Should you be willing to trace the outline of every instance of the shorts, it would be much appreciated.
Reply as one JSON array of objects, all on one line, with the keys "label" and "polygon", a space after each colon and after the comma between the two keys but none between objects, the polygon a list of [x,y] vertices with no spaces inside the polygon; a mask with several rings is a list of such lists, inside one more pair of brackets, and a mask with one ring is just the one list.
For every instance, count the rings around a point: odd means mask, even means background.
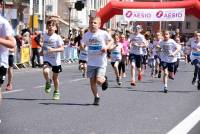
[{"label": "shorts", "polygon": [[79,64],[82,63],[87,63],[87,61],[85,60],[79,60]]},{"label": "shorts", "polygon": [[57,73],[63,72],[62,71],[62,66],[60,65],[56,66],[52,66],[49,62],[45,61],[44,64],[44,65],[48,65],[48,66],[52,67],[52,72]]},{"label": "shorts", "polygon": [[0,68],[0,85],[3,84],[6,77],[7,72],[7,68],[6,68],[2,66]]},{"label": "shorts", "polygon": [[100,76],[105,76],[106,72],[106,67],[101,67],[91,66],[87,66],[87,77],[90,78],[94,78]]},{"label": "shorts", "polygon": [[161,61],[161,65],[163,69],[164,71],[164,69],[168,69],[169,72],[174,72],[175,65],[175,61],[174,63],[169,63]]},{"label": "shorts", "polygon": [[141,68],[143,61],[143,56],[141,55],[130,54],[129,57],[129,59],[131,63],[134,62],[135,63],[137,68]]},{"label": "shorts", "polygon": [[119,61],[113,61],[115,62],[111,62],[111,66],[114,67],[115,63],[118,62],[119,64]]},{"label": "shorts", "polygon": [[142,64],[146,65],[147,64],[147,60],[148,56],[147,55],[143,55],[142,58],[143,58],[142,63]]},{"label": "shorts", "polygon": [[13,67],[14,65],[14,55],[9,55],[8,61],[9,65],[9,67]]}]

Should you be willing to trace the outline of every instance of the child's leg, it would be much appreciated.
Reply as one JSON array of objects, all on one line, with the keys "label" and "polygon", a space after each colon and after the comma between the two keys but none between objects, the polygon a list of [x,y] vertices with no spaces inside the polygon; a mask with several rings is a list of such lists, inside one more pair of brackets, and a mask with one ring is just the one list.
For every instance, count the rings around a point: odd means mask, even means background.
[{"label": "child's leg", "polygon": [[51,67],[50,66],[45,64],[43,67],[43,75],[46,81],[49,82],[50,82],[50,76],[49,78],[50,73],[50,69]]},{"label": "child's leg", "polygon": [[56,91],[60,90],[58,89],[59,85],[59,81],[58,76],[59,73],[53,73],[52,79],[53,79],[55,91]]},{"label": "child's leg", "polygon": [[120,78],[119,77],[119,72],[118,68],[119,64],[119,61],[116,61],[114,64],[114,68],[113,66],[115,73],[116,77]]}]

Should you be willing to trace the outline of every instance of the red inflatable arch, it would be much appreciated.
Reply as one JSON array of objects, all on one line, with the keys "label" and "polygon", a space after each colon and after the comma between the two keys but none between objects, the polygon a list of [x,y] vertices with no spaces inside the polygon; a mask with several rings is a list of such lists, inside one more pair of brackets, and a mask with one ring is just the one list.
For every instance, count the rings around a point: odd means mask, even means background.
[{"label": "red inflatable arch", "polygon": [[105,23],[111,18],[115,15],[122,15],[123,13],[123,9],[135,9],[133,8],[141,9],[145,9],[150,8],[148,9],[166,8],[185,8],[186,10],[186,14],[190,14],[193,15],[199,19],[200,19],[200,0],[189,0],[164,2],[121,2],[112,0],[103,8],[102,8],[97,12],[97,16],[98,16],[101,18],[102,22],[101,27]]}]

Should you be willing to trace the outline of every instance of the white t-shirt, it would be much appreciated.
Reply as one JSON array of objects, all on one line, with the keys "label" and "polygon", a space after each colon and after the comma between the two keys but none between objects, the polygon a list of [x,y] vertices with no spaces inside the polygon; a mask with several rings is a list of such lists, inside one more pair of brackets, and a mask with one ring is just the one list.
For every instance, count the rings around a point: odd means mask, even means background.
[{"label": "white t-shirt", "polygon": [[198,51],[194,51],[194,49],[198,49],[196,48],[200,49],[200,42],[198,42],[195,40],[194,39],[191,43],[191,47],[192,51],[191,52],[190,57],[192,61],[196,59],[200,60],[200,52]]},{"label": "white t-shirt", "polygon": [[[6,38],[8,36],[13,36],[14,33],[12,28],[10,24],[6,19],[1,16],[0,17],[0,37],[2,38]],[[3,66],[6,68],[8,68],[8,61],[9,49],[6,47],[0,44],[0,67]]]},{"label": "white t-shirt", "polygon": [[120,42],[117,42],[118,46],[114,48],[111,52],[111,62],[113,62],[118,61],[122,59],[122,55],[121,51],[123,46],[122,45]]},{"label": "white t-shirt", "polygon": [[169,41],[164,41],[164,40],[160,42],[161,52],[161,61],[167,62],[168,63],[172,63],[177,61],[177,56],[170,56],[170,54],[172,54],[175,50],[176,52],[177,47],[178,49],[178,44],[172,39],[167,40]]},{"label": "white t-shirt", "polygon": [[141,55],[145,55],[145,54],[142,47],[138,46],[135,45],[141,45],[142,43],[146,43],[146,39],[145,39],[144,35],[143,35],[139,33],[140,34],[134,35],[136,34],[131,34],[129,38],[130,40],[130,44],[131,42],[130,47],[130,54]]},{"label": "white t-shirt", "polygon": [[106,47],[106,42],[112,40],[112,38],[109,34],[108,32],[104,31],[99,29],[97,32],[93,33],[89,31],[86,33],[84,35],[81,41],[81,44],[83,44],[87,47],[88,53],[88,65],[93,66],[102,67],[106,67],[107,65],[107,55],[106,53],[102,53],[101,50],[102,48]]},{"label": "white t-shirt", "polygon": [[159,48],[156,47],[157,45],[160,46],[160,42],[163,40],[154,40],[152,46],[153,55],[155,56],[155,55],[159,56],[160,55],[160,51]]},{"label": "white t-shirt", "polygon": [[45,61],[50,63],[52,66],[56,66],[61,65],[61,53],[59,52],[47,53],[47,49],[50,48],[57,48],[63,45],[64,43],[61,37],[55,33],[50,36],[46,33],[44,35],[44,43],[42,48],[43,50],[44,55],[43,58],[44,63]]}]

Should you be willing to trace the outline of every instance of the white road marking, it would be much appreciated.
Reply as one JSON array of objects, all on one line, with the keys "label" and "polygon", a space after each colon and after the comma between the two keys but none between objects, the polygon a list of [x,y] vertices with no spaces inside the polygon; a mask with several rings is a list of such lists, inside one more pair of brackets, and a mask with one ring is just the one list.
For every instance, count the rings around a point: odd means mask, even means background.
[{"label": "white road marking", "polygon": [[194,111],[181,122],[171,130],[166,134],[187,134],[200,120],[200,107],[199,107]]},{"label": "white road marking", "polygon": [[24,90],[25,89],[16,89],[18,90],[6,91],[1,93],[3,94],[7,94],[16,92],[20,92]]},{"label": "white road marking", "polygon": [[78,79],[71,80],[68,82],[75,82],[87,79],[88,78],[82,78]]}]

